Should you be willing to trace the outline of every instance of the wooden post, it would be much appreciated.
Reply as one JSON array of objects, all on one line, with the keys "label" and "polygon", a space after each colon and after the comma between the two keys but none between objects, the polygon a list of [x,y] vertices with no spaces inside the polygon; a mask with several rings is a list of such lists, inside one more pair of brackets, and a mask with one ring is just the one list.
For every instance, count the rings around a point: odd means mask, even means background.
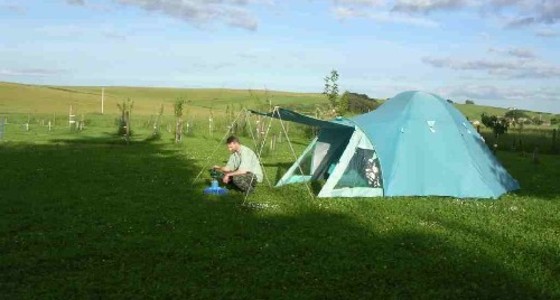
[{"label": "wooden post", "polygon": [[52,125],[50,119],[48,122],[48,131],[50,132],[52,128]]},{"label": "wooden post", "polygon": [[212,135],[212,119],[210,116],[209,121],[209,128],[208,126],[209,130],[209,134]]},{"label": "wooden post", "polygon": [[75,129],[75,124],[76,122],[74,118],[75,118],[75,116],[73,112],[73,107],[74,106],[70,105],[69,110],[69,118],[68,116],[69,127],[71,130],[74,126]]},{"label": "wooden post", "polygon": [[102,88],[102,92],[101,103],[101,113],[103,116],[104,112],[104,88]]}]

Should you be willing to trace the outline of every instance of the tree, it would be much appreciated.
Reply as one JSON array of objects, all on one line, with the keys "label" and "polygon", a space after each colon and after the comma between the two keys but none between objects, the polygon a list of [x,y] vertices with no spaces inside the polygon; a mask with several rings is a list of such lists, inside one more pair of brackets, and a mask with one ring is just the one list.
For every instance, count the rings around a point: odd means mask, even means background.
[{"label": "tree", "polygon": [[492,129],[495,136],[497,138],[501,135],[506,133],[508,129],[508,123],[506,119],[504,118],[500,118],[494,115],[490,115],[490,116],[485,113],[484,112],[481,116],[481,122],[487,127]]},{"label": "tree", "polygon": [[127,100],[122,102],[122,104],[117,104],[117,106],[121,112],[121,116],[119,122],[118,134],[123,135],[126,141],[128,142],[132,133],[130,119],[131,114],[134,102],[132,100],[128,99]]},{"label": "tree", "polygon": [[505,113],[505,117],[508,118],[509,118],[517,122],[520,118],[524,118],[528,119],[529,117],[529,116],[525,111],[521,110],[513,109],[515,110],[510,110]]},{"label": "tree", "polygon": [[327,98],[331,107],[337,114],[342,112],[336,110],[341,108],[338,106],[339,96],[338,83],[339,75],[337,71],[333,69],[328,76],[325,77],[324,80],[325,81],[323,94],[326,95]]},{"label": "tree", "polygon": [[175,143],[177,143],[181,142],[183,133],[183,114],[184,106],[187,102],[186,100],[182,98],[178,98],[175,102],[174,107],[174,111],[176,119],[175,141]]},{"label": "tree", "polygon": [[342,99],[345,99],[348,103],[347,107],[347,111],[354,113],[358,113],[359,114],[369,112],[376,109],[380,105],[378,100],[369,97],[365,94],[354,93],[347,91],[343,94]]},{"label": "tree", "polygon": [[466,101],[465,99],[465,104],[472,105],[476,104],[475,103],[473,100],[467,99]]}]

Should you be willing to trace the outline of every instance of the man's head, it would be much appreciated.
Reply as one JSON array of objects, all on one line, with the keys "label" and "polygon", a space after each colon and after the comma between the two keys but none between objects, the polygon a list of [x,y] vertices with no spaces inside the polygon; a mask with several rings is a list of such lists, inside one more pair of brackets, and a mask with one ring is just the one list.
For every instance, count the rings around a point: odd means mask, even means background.
[{"label": "man's head", "polygon": [[226,143],[228,150],[233,153],[233,152],[237,152],[240,148],[240,142],[238,138],[234,136],[231,136],[227,138]]}]

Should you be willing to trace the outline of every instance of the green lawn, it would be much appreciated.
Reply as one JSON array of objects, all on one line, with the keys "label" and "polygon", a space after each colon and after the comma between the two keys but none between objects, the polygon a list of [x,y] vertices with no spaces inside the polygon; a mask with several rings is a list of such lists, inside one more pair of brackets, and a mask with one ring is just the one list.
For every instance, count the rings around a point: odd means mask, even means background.
[{"label": "green lawn", "polygon": [[[9,127],[0,146],[0,298],[10,299],[113,298],[148,298],[345,299],[417,299],[560,299],[560,198],[560,162],[557,156],[541,155],[541,164],[532,164],[531,157],[499,151],[498,156],[523,188],[498,200],[463,200],[440,198],[312,199],[303,185],[276,189],[262,185],[247,199],[236,193],[221,197],[203,195],[204,182],[192,182],[204,164],[223,161],[228,157],[225,147],[217,145],[219,138],[208,138],[202,134],[186,137],[181,145],[173,145],[171,133],[164,132],[160,140],[148,142],[149,128],[139,128],[129,145],[111,134],[117,129],[109,126],[91,127],[80,133],[71,133],[63,126],[50,133],[43,128],[27,132],[18,127]],[[285,142],[263,159],[267,176],[273,182],[293,159]],[[300,152],[308,140],[294,133],[294,146]],[[216,148],[215,158],[207,159]],[[244,137],[243,141],[250,145],[251,139]]]}]

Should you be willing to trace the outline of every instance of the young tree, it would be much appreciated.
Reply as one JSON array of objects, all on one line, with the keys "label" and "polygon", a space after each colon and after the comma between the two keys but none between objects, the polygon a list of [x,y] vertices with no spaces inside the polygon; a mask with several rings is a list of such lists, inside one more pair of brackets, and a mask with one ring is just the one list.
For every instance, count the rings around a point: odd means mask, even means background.
[{"label": "young tree", "polygon": [[118,134],[124,136],[125,140],[128,142],[132,134],[130,118],[134,102],[128,98],[127,100],[122,102],[122,104],[117,104],[117,106],[121,112],[121,116],[119,122]]},{"label": "young tree", "polygon": [[336,114],[338,113],[337,109],[339,108],[338,106],[339,96],[338,83],[339,75],[337,71],[333,69],[328,76],[325,77],[324,80],[325,81],[323,94],[327,97],[331,108]]},{"label": "young tree", "polygon": [[175,102],[174,107],[174,111],[176,119],[175,138],[175,143],[180,143],[182,139],[184,123],[183,118],[183,114],[184,106],[187,102],[186,100],[182,98],[178,98]]},{"label": "young tree", "polygon": [[496,139],[497,138],[501,135],[506,133],[508,129],[508,123],[506,119],[504,118],[500,118],[494,115],[488,115],[484,112],[481,116],[481,120],[484,125],[489,128],[493,128],[492,129]]},{"label": "young tree", "polygon": [[161,123],[161,119],[164,112],[164,105],[162,104],[161,103],[160,108],[158,114],[154,123],[153,126],[152,138],[159,139],[161,135],[161,129],[160,131]]}]

